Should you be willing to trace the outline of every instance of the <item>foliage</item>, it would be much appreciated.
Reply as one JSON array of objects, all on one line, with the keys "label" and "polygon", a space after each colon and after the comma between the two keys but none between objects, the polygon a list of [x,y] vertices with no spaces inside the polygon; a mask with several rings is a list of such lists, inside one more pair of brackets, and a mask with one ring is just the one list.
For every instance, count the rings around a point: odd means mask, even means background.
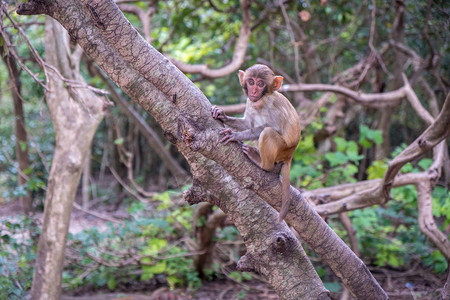
[{"label": "foliage", "polygon": [[[24,111],[26,123],[26,128],[30,142],[28,143],[29,153],[30,167],[23,172],[30,178],[25,186],[18,186],[17,181],[18,176],[15,149],[13,101],[10,92],[10,87],[3,87],[3,83],[10,80],[1,80],[8,77],[8,73],[7,68],[4,64],[0,64],[1,95],[0,116],[0,153],[0,200],[9,201],[23,195],[30,193],[34,197],[38,198],[42,196],[44,190],[46,177],[48,175],[45,165],[51,167],[51,160],[53,152],[53,138],[54,134],[47,108],[42,104],[43,90],[36,88],[36,84],[30,76],[22,71],[20,75],[21,87],[21,94],[24,101]],[[25,31],[36,41],[36,46],[41,55],[43,52],[43,45],[37,37],[42,33],[42,28],[38,29],[33,25]],[[22,57],[27,57],[29,54],[25,45],[20,43],[19,52]],[[32,70],[38,72],[37,66],[26,61],[26,65]],[[26,144],[21,144],[20,147],[24,148]]]},{"label": "foliage", "polygon": [[[298,186],[312,189],[324,186],[331,186],[339,184],[358,181],[355,177],[359,170],[359,162],[363,159],[362,150],[364,148],[370,147],[381,142],[382,138],[380,132],[376,130],[371,130],[365,126],[360,127],[360,136],[358,143],[338,136],[332,138],[334,151],[323,154],[318,152],[314,143],[314,134],[315,128],[322,128],[319,122],[308,128],[302,136],[298,146],[294,154],[294,158],[291,170],[291,179],[297,181]],[[373,168],[370,172],[374,172]]]},{"label": "foliage", "polygon": [[180,206],[168,205],[170,201],[170,195],[179,197],[179,193],[166,192],[154,198],[158,206],[156,210],[152,210],[140,203],[135,203],[129,207],[128,212],[132,215],[132,219],[118,225],[110,223],[102,230],[94,228],[69,236],[70,249],[77,254],[65,270],[63,278],[65,285],[70,289],[83,285],[89,284],[95,287],[107,287],[112,290],[125,284],[129,284],[131,280],[144,282],[166,282],[172,289],[179,286],[186,286],[190,289],[196,289],[202,284],[193,266],[193,261],[189,254],[189,248],[187,244],[176,241],[187,237],[191,229],[192,209],[186,205]]},{"label": "foliage", "polygon": [[19,217],[10,220],[5,219],[0,222],[0,299],[24,299],[26,292],[30,287],[33,274],[33,268],[36,251],[36,238],[39,233],[39,226],[37,226],[36,221],[30,218]]},{"label": "foliage", "polygon": [[[401,267],[418,258],[428,266],[433,268],[435,272],[442,273],[447,269],[447,262],[441,253],[434,248],[421,231],[418,224],[417,199],[417,193],[414,186],[409,185],[392,189],[392,200],[382,207],[374,207],[350,212],[352,223],[356,230],[360,248],[366,257],[374,257],[374,263],[379,266]],[[441,224],[441,230],[449,224],[450,193],[447,189],[437,186],[432,193],[433,213],[434,217],[443,217]],[[417,163],[417,167],[409,166],[408,172],[418,172],[429,167],[430,159],[424,158]]]}]

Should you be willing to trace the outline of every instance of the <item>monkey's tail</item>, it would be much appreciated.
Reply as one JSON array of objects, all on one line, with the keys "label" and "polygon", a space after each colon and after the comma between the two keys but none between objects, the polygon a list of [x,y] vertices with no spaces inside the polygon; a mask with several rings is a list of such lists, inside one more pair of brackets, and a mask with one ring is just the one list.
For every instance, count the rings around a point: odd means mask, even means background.
[{"label": "monkey's tail", "polygon": [[290,187],[290,173],[291,161],[283,163],[283,164],[281,168],[281,172],[282,180],[281,178],[282,188],[282,204],[279,215],[278,222],[279,223],[281,223],[287,214],[291,203],[289,195]]}]

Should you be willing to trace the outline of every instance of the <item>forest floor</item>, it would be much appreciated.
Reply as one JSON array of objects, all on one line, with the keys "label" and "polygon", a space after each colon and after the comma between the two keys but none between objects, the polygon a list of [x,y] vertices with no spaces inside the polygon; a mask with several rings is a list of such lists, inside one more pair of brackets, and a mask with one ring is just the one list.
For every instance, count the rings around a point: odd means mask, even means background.
[{"label": "forest floor", "polygon": [[[266,283],[255,280],[239,283],[229,279],[217,279],[212,281],[203,281],[202,287],[193,292],[182,289],[170,290],[166,287],[161,285],[136,285],[120,288],[118,292],[112,293],[106,289],[100,290],[87,287],[74,291],[64,291],[61,300],[108,300],[112,299],[133,300],[168,300],[195,299],[199,300],[222,299],[244,299],[248,300],[267,299],[280,299]],[[368,266],[370,270],[382,287],[388,294],[390,300],[433,300],[438,299],[438,290],[443,287],[445,276],[435,274],[416,263],[413,267],[401,270]],[[75,208],[72,213],[70,228],[70,233],[76,233],[88,228],[105,226],[107,221]],[[20,206],[10,203],[0,205],[0,220],[14,216],[21,213]],[[331,293],[332,299],[352,299],[350,298],[341,298],[341,294]],[[97,212],[105,216],[105,211]],[[111,214],[117,216],[118,211]],[[42,219],[42,214],[36,216]]]}]

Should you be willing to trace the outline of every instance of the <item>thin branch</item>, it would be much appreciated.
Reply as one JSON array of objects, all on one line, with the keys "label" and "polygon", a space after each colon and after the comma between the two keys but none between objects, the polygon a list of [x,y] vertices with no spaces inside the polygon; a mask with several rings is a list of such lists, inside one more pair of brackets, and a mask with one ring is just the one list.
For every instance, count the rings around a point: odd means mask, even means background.
[{"label": "thin branch", "polygon": [[118,220],[110,217],[103,214],[97,213],[98,212],[88,210],[83,208],[75,202],[74,201],[73,207],[83,212],[91,215],[103,220],[118,224],[119,224],[123,223]]},{"label": "thin branch", "polygon": [[[7,5],[2,1],[0,5],[3,14],[6,15],[14,27],[20,34],[23,38],[29,49],[31,53],[38,63],[42,67],[47,83],[48,81],[48,77],[47,72],[45,68],[45,64],[43,60],[40,56],[37,51],[32,45],[27,36],[23,30],[15,21],[10,15],[7,9]],[[0,25],[0,32],[4,39],[6,45],[21,67],[34,78],[36,82],[42,86],[48,92],[48,87],[39,80],[35,74],[24,65],[19,56],[16,52],[13,43],[9,40],[8,36],[4,30],[3,25]]]},{"label": "thin branch", "polygon": [[[371,186],[367,186],[367,182],[362,182],[358,184],[367,187],[357,192],[354,191],[338,201],[317,206],[316,210],[319,214],[324,215],[345,211],[358,209],[377,204],[383,204],[388,200],[391,188],[395,186],[404,180],[410,180],[408,184],[415,184],[423,175],[422,180],[426,179],[435,182],[440,175],[440,169],[443,163],[443,156],[440,151],[436,151],[435,160],[429,170],[421,175],[416,173],[412,174],[397,175],[403,165],[415,159],[440,143],[445,143],[444,141],[450,134],[450,92],[439,115],[429,127],[411,144],[389,163],[388,168],[383,179],[371,182]],[[444,147],[438,146],[442,152]],[[322,193],[327,191],[322,189]],[[347,192],[352,191],[347,189]]]},{"label": "thin branch", "polygon": [[301,76],[300,78],[299,61],[299,44],[295,39],[293,31],[291,26],[289,17],[284,6],[283,1],[284,0],[279,0],[279,5],[281,9],[286,25],[288,33],[289,33],[291,43],[294,48],[294,65],[297,82],[300,82]]},{"label": "thin branch", "polygon": [[247,47],[249,37],[251,32],[250,27],[250,8],[251,0],[241,0],[242,18],[242,25],[239,33],[239,37],[235,45],[232,61],[227,65],[217,69],[211,69],[206,65],[196,64],[198,65],[192,65],[170,58],[171,62],[180,69],[183,73],[199,74],[206,78],[214,78],[223,77],[235,71],[243,64]]},{"label": "thin branch", "polygon": [[122,186],[127,191],[133,196],[137,199],[142,202],[148,202],[152,199],[150,198],[148,198],[146,199],[142,197],[132,189],[124,182],[116,171],[108,164],[107,165],[107,166],[112,174],[115,178]]},{"label": "thin branch", "polygon": [[283,85],[280,90],[283,92],[309,92],[313,91],[320,92],[332,92],[336,93],[341,94],[350,98],[357,102],[370,107],[374,107],[387,106],[391,105],[394,100],[398,100],[403,98],[406,96],[404,87],[390,92],[380,93],[369,93],[369,94],[358,92],[342,86],[337,85],[321,84],[303,84]]}]

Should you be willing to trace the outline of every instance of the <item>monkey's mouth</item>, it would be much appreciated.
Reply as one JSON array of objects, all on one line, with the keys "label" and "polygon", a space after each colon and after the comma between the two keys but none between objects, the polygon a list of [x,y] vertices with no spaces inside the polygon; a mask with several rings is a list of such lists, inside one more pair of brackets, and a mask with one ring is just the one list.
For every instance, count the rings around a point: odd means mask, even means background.
[{"label": "monkey's mouth", "polygon": [[249,95],[248,97],[250,101],[255,102],[257,102],[260,98],[261,97],[255,96],[251,96]]}]

